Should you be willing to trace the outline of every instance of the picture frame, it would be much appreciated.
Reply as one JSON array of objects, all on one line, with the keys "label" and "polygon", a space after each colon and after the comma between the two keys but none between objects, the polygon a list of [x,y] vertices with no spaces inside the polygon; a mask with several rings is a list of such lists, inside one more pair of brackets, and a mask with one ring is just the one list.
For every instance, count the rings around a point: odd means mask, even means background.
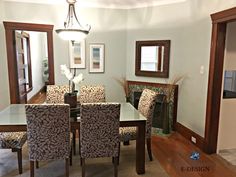
[{"label": "picture frame", "polygon": [[89,68],[89,72],[92,73],[104,73],[105,71],[105,45],[103,44],[90,44],[89,49],[90,49]]},{"label": "picture frame", "polygon": [[69,45],[70,61],[70,68],[86,68],[85,51],[85,40],[81,40],[83,41],[69,41]]}]

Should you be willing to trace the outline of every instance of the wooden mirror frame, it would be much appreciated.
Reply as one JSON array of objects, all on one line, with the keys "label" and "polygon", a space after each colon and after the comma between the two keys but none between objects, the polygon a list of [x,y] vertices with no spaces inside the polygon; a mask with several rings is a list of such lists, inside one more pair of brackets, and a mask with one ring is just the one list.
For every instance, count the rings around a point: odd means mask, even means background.
[{"label": "wooden mirror frame", "polygon": [[53,25],[41,24],[25,23],[15,22],[3,21],[3,22],[5,29],[6,44],[7,54],[8,68],[9,82],[10,96],[10,100],[11,104],[15,104],[19,103],[19,91],[17,91],[18,85],[17,71],[16,64],[16,56],[14,46],[14,31],[17,30],[29,31],[46,32],[47,36],[47,46],[48,52],[49,76],[49,80],[48,84],[52,85],[55,83],[54,76],[54,66],[53,45]]},{"label": "wooden mirror frame", "polygon": [[[149,41],[136,41],[136,48],[135,65],[135,75],[138,76],[154,77],[167,78],[169,77],[169,63],[170,45],[170,40],[153,40]],[[141,70],[141,47],[143,47],[144,46],[164,46],[164,53],[163,58],[164,56],[163,63],[163,71],[145,71]]]}]

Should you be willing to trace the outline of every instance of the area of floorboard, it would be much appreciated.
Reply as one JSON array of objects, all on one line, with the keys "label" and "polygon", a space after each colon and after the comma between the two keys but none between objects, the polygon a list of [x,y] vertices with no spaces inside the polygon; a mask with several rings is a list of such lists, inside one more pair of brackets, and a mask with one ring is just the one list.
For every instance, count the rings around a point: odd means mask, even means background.
[{"label": "area of floorboard", "polygon": [[[168,137],[152,136],[152,147],[154,156],[158,159],[161,165],[171,177],[236,177],[236,167],[230,164],[222,158],[216,154],[208,155],[204,153],[190,142],[188,141],[178,133],[174,133]],[[200,160],[192,160],[190,157],[193,152],[200,152]]]},{"label": "area of floorboard", "polygon": [[28,100],[28,104],[40,104],[45,102],[46,97],[46,93],[45,92],[41,92],[35,96],[31,99],[30,100],[29,102]]}]

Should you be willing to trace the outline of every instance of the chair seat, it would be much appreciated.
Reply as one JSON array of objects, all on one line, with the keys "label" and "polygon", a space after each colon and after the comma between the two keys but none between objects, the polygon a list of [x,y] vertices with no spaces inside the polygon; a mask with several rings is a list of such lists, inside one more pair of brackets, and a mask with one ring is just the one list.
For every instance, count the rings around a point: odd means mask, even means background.
[{"label": "chair seat", "polygon": [[5,149],[10,149],[15,148],[19,149],[23,146],[27,139],[27,133],[25,132],[2,132],[4,133],[0,133],[0,148]]},{"label": "chair seat", "polygon": [[122,127],[120,128],[119,129],[120,137],[120,141],[123,141],[136,140],[136,136],[137,132],[136,127]]}]

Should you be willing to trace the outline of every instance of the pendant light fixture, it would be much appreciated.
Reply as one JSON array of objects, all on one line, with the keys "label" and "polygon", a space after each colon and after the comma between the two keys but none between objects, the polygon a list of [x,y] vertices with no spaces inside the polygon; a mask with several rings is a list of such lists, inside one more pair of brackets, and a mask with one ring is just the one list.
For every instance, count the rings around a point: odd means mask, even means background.
[{"label": "pendant light fixture", "polygon": [[90,25],[86,25],[85,27],[82,26],[77,17],[75,11],[75,6],[76,0],[67,0],[67,2],[69,5],[68,14],[65,22],[64,23],[64,29],[57,29],[56,31],[62,39],[67,40],[76,41],[80,41],[84,39],[88,34],[91,28],[91,26]]}]

